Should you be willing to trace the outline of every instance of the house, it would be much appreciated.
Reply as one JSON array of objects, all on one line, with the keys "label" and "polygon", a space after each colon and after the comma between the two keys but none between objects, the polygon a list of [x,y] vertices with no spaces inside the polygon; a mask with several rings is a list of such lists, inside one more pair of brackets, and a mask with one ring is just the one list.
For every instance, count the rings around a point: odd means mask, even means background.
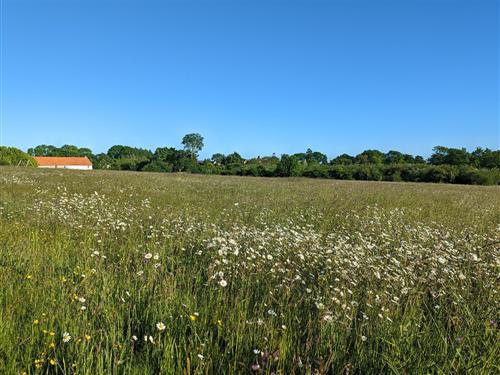
[{"label": "house", "polygon": [[93,169],[91,161],[86,157],[34,157],[34,158],[38,165],[38,168],[61,168],[65,169],[86,170],[91,170]]}]

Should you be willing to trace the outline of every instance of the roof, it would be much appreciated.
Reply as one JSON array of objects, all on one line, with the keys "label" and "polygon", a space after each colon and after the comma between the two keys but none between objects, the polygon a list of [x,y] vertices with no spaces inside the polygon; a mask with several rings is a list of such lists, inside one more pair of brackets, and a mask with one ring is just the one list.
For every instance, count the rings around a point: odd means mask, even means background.
[{"label": "roof", "polygon": [[91,161],[86,157],[34,157],[39,167],[40,166],[92,166]]}]

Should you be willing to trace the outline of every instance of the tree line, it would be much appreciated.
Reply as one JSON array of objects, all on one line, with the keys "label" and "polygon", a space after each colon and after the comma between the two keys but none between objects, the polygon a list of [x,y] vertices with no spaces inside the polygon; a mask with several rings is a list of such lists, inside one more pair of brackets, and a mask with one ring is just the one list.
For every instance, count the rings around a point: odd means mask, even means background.
[{"label": "tree line", "polygon": [[[199,160],[198,156],[204,145],[204,139],[199,133],[185,135],[182,140],[183,150],[172,147],[159,147],[155,151],[123,145],[114,145],[105,153],[94,154],[91,149],[68,145],[58,147],[51,145],[39,145],[26,151],[29,156],[87,156],[92,162],[95,169],[103,169],[156,172],[183,172],[207,174],[272,177],[289,177],[296,176],[353,180],[434,182],[491,185],[500,185],[500,150],[493,150],[479,147],[470,152],[463,148],[434,147],[432,155],[427,159],[393,150],[386,153],[376,150],[366,150],[357,155],[343,154],[329,160],[325,153],[308,149],[303,153],[263,156],[246,159],[236,152],[229,154],[216,153],[209,159]],[[0,151],[0,165],[2,160]]]}]

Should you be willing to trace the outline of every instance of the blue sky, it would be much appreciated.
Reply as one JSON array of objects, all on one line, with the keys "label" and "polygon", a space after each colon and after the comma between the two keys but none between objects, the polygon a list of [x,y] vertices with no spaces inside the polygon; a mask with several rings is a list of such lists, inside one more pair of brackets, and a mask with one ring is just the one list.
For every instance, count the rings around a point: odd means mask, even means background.
[{"label": "blue sky", "polygon": [[499,8],[497,0],[289,0],[188,0],[184,1],[120,0],[2,0],[2,41],[3,143],[24,149],[39,144],[72,144],[91,147],[95,152],[105,151],[113,144],[124,144],[154,149],[159,146],[179,146],[183,134],[199,131],[205,138],[205,149],[200,156],[238,151],[245,157],[303,151],[309,147],[334,156],[345,152],[355,154],[371,147],[386,151],[393,149],[428,156],[434,145],[499,148]]}]

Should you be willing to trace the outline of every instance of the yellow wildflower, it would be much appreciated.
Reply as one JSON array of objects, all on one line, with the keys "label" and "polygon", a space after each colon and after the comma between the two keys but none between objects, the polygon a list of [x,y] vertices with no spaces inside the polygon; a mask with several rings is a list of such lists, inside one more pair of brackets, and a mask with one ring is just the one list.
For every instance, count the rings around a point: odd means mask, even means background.
[{"label": "yellow wildflower", "polygon": [[34,325],[38,325],[39,324],[39,320],[37,319],[36,318],[33,322]]},{"label": "yellow wildflower", "polygon": [[53,342],[51,343],[50,343],[49,347],[51,348],[55,348],[56,344]]},{"label": "yellow wildflower", "polygon": [[86,333],[85,338],[88,342],[89,341],[91,340],[91,336],[87,334]]},{"label": "yellow wildflower", "polygon": [[56,365],[57,362],[56,359],[50,359],[50,361],[49,361],[51,365]]},{"label": "yellow wildflower", "polygon": [[196,321],[197,317],[194,315],[190,315],[190,320],[192,321]]}]

